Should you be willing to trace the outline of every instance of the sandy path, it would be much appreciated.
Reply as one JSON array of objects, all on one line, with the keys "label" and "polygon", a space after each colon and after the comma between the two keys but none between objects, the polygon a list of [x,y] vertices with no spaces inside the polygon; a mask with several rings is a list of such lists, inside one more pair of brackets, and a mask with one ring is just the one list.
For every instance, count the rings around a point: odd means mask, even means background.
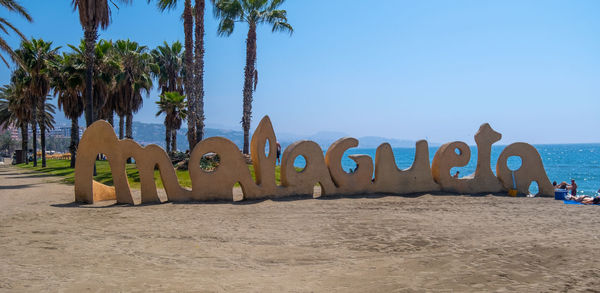
[{"label": "sandy path", "polygon": [[1,168],[0,176],[0,291],[60,291],[64,292],[167,291],[318,292],[507,291],[583,291],[600,292],[600,233],[598,222],[600,207],[567,205],[552,199],[529,198],[449,196],[335,198],[327,200],[309,199],[232,203],[167,204],[140,206],[80,206],[73,203],[72,186],[57,183],[57,178],[10,168]]}]

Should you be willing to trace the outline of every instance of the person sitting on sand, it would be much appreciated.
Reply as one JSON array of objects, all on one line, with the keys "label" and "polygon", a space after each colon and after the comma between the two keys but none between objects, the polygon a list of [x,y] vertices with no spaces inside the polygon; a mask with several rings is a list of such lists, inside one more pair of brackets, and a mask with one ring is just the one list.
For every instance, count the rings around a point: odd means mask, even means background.
[{"label": "person sitting on sand", "polygon": [[552,184],[555,189],[557,189],[557,182],[555,181],[554,180]]},{"label": "person sitting on sand", "polygon": [[563,182],[560,183],[557,187],[557,189],[567,189],[567,183],[563,181]]},{"label": "person sitting on sand", "polygon": [[455,171],[457,172],[453,175],[453,178],[459,178],[459,171]]}]

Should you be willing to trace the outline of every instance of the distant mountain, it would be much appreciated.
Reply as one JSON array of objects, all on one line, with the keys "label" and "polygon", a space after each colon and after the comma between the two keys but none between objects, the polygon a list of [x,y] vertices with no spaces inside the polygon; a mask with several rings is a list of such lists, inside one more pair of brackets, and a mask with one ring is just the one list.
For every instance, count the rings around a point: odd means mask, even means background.
[{"label": "distant mountain", "polygon": [[373,136],[367,136],[358,138],[359,142],[359,148],[376,148],[383,143],[389,143],[393,148],[397,147],[402,148],[411,148],[415,147],[416,141],[399,139],[388,138]]},{"label": "distant mountain", "polygon": [[[133,136],[136,141],[142,145],[155,144],[165,147],[165,125],[160,124],[137,122],[134,121],[132,126],[133,130]],[[209,128],[205,128],[205,138],[217,136],[224,137],[234,142],[240,148],[243,144],[243,132],[241,131],[230,130]],[[177,134],[177,146],[180,151],[184,151],[188,149],[187,132],[187,126],[184,124]]]},{"label": "distant mountain", "polygon": [[[324,131],[309,135],[296,135],[288,133],[275,134],[283,149],[297,140],[310,140],[315,142],[320,145],[323,150],[326,150],[332,143],[341,138],[348,136],[345,132]],[[142,145],[155,144],[164,147],[165,141],[165,128],[163,124],[133,122],[133,135],[135,140]],[[411,140],[407,140],[372,136],[358,137],[360,148],[375,148],[385,142],[390,143],[392,147],[409,148],[414,148],[416,142]],[[243,131],[225,129],[205,128],[205,138],[217,136],[224,137],[232,141],[241,149],[243,145]],[[178,132],[177,139],[178,149],[184,151],[188,149],[187,136],[187,128],[185,123]],[[430,143],[430,146],[440,146],[436,143]]]}]

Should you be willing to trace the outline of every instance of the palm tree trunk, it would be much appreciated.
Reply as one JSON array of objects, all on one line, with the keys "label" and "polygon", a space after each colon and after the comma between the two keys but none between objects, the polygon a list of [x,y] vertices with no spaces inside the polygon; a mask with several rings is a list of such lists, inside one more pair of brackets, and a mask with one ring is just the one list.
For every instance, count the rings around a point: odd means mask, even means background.
[{"label": "palm tree trunk", "polygon": [[78,119],[76,118],[74,119],[70,119],[72,120],[71,131],[71,140],[69,148],[69,150],[71,154],[71,158],[70,167],[74,169],[76,162],[76,156],[77,148],[79,140],[79,132]]},{"label": "palm tree trunk", "polygon": [[177,131],[176,129],[172,129],[171,131],[172,137],[171,141],[172,145],[171,150],[173,153],[177,152]]},{"label": "palm tree trunk", "polygon": [[243,154],[249,154],[249,133],[252,111],[253,89],[253,85],[255,81],[256,47],[256,24],[250,21],[248,34],[246,42],[247,46],[246,66],[244,71],[245,77],[243,95],[243,110],[242,125],[244,133]]},{"label": "palm tree trunk", "polygon": [[40,128],[40,136],[41,148],[42,164],[42,168],[45,168],[46,166],[46,128],[45,123],[41,122],[40,124],[39,122]]},{"label": "palm tree trunk", "polygon": [[169,154],[171,153],[170,149],[171,143],[171,129],[167,126],[165,126],[166,130],[165,135],[166,151],[168,155]]},{"label": "palm tree trunk", "polygon": [[110,123],[113,128],[114,128],[114,111],[111,110],[108,117],[107,116],[107,121]]},{"label": "palm tree trunk", "polygon": [[[132,132],[132,123],[133,115],[132,113],[128,113],[126,119],[126,134],[125,134],[127,139],[133,139]],[[127,163],[131,164],[132,162],[131,158],[127,158]]]},{"label": "palm tree trunk", "polygon": [[125,134],[126,138],[131,139],[133,139],[132,130],[132,123],[133,115],[132,113],[128,113],[126,119],[126,132]]},{"label": "palm tree trunk", "polygon": [[120,115],[119,118],[119,139],[123,139],[124,131],[124,124],[125,118],[124,120],[124,115]]},{"label": "palm tree trunk", "polygon": [[97,27],[84,27],[85,49],[84,56],[86,64],[86,74],[85,81],[86,85],[85,94],[85,110],[86,126],[89,127],[95,120],[93,106],[93,74],[94,68],[95,50],[95,46],[98,35],[97,34]]},{"label": "palm tree trunk", "polygon": [[188,129],[187,133],[189,148],[190,152],[196,144],[196,107],[194,91],[194,65],[193,52],[194,48],[193,43],[193,17],[192,13],[191,0],[185,0],[184,7],[184,35],[185,39],[184,66],[186,69],[186,73],[184,77],[184,86],[188,101]]},{"label": "palm tree trunk", "polygon": [[194,84],[195,88],[195,97],[196,115],[195,119],[196,135],[196,143],[202,140],[204,135],[204,91],[203,87],[204,65],[204,32],[205,34],[204,25],[205,0],[195,0],[195,61],[194,68],[195,80]]},{"label": "palm tree trunk", "polygon": [[21,125],[21,129],[22,143],[21,141],[22,156],[21,158],[25,164],[28,164],[28,155],[27,157],[28,151],[28,127],[27,123],[22,123]]},{"label": "palm tree trunk", "polygon": [[36,167],[37,167],[37,124],[36,126],[37,123],[35,119],[33,119],[31,123],[32,125],[32,135],[33,153],[33,166]]}]

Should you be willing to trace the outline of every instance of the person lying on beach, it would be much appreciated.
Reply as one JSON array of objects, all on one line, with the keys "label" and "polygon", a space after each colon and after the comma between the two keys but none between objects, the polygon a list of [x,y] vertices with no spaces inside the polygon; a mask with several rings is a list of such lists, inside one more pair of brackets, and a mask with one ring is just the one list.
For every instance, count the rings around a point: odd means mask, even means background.
[{"label": "person lying on beach", "polygon": [[600,197],[597,197],[583,196],[583,198],[580,202],[584,204],[600,204]]},{"label": "person lying on beach", "polygon": [[579,202],[585,204],[600,204],[600,197],[596,197],[586,196],[585,195],[581,196],[575,196],[571,195],[565,198],[565,199]]}]

